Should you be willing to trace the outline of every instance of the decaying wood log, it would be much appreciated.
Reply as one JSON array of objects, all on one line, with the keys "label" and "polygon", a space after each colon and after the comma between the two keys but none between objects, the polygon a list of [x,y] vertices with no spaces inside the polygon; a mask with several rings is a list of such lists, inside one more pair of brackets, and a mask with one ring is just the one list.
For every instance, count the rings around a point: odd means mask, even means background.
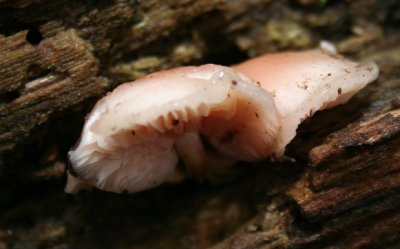
[{"label": "decaying wood log", "polygon": [[[293,0],[289,1],[254,0],[250,1],[196,0],[143,1],[127,0],[103,1],[78,1],[0,0],[0,248],[102,248],[304,248],[400,248],[400,54],[398,28],[400,5],[397,0],[381,1],[366,0],[344,1]],[[263,162],[258,165],[239,165],[217,182],[199,184],[189,181],[177,186],[167,186],[136,195],[116,195],[95,191],[72,197],[63,193],[67,149],[79,135],[84,116],[96,100],[122,81],[131,80],[145,73],[183,64],[205,62],[232,64],[245,57],[268,51],[314,47],[320,39],[333,40],[341,52],[377,61],[381,69],[379,80],[361,92],[348,104],[318,114],[300,127],[298,135],[286,153],[296,159],[282,162]],[[48,139],[59,129],[66,131],[63,139]]]},{"label": "decaying wood log", "polygon": [[[400,111],[398,102],[400,85],[398,67],[400,61],[388,57],[398,54],[398,49],[373,57],[382,63],[382,75],[378,82],[364,91],[363,97],[371,100],[368,107],[362,107],[361,115],[352,123],[343,128],[328,135],[322,144],[313,147],[309,153],[310,166],[306,168],[300,179],[292,184],[286,191],[284,196],[280,196],[270,204],[274,208],[263,211],[248,224],[246,228],[215,248],[377,248],[398,248],[400,243]],[[343,110],[339,109],[317,115],[315,124],[307,124],[303,133],[312,132],[314,128],[325,129],[318,120],[338,117]],[[273,224],[273,229],[266,225]],[[307,143],[307,139],[299,143]]]},{"label": "decaying wood log", "polygon": [[39,134],[34,134],[34,130],[49,121],[54,113],[60,113],[89,99],[101,97],[109,88],[110,80],[103,76],[107,73],[100,70],[125,55],[119,49],[125,53],[131,52],[166,34],[177,26],[179,21],[186,22],[219,6],[220,1],[173,1],[169,2],[149,1],[133,4],[129,1],[120,0],[113,3],[101,3],[90,5],[82,3],[66,1],[57,1],[46,3],[38,1],[3,1],[0,5],[0,64],[0,165],[4,164],[2,158],[3,153],[17,152],[16,145],[23,146],[25,139],[33,140],[38,139]]},{"label": "decaying wood log", "polygon": [[28,32],[24,31],[0,40],[0,75],[0,93],[4,97],[0,112],[0,153],[13,149],[16,144],[27,138],[31,130],[40,124],[46,122],[53,113],[61,111],[94,96],[98,96],[107,89],[107,80],[101,77],[97,77],[98,69],[97,61],[88,50],[84,43],[73,30],[58,33],[58,34],[41,42],[37,47],[29,44],[26,39]]}]

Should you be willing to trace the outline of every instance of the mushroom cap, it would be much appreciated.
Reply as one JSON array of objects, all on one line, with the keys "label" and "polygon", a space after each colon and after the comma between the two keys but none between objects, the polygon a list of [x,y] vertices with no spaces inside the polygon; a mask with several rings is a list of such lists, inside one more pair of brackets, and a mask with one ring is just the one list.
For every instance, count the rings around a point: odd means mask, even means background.
[{"label": "mushroom cap", "polygon": [[[253,161],[261,160],[271,154],[276,135],[280,126],[280,119],[271,95],[264,90],[252,80],[230,68],[211,64],[198,67],[184,67],[151,74],[134,82],[122,84],[98,102],[87,118],[79,143],[69,154],[73,170],[84,180],[96,187],[107,191],[118,192],[136,192],[158,186],[174,176],[179,159],[188,167],[207,167],[209,159],[217,153],[240,160]],[[197,142],[188,142],[187,136],[195,136]],[[70,192],[75,192],[74,188],[65,188]],[[204,148],[211,145],[212,153],[208,152],[211,148]],[[201,152],[203,157],[195,156]]]},{"label": "mushroom cap", "polygon": [[276,150],[275,154],[278,156],[283,154],[286,146],[295,136],[298,125],[305,119],[313,115],[316,111],[342,104],[346,102],[355,94],[367,84],[373,81],[377,78],[379,70],[376,64],[372,62],[361,64],[348,60],[339,55],[317,49],[303,52],[293,52],[269,54],[255,58],[234,66],[236,70],[245,74],[261,84],[264,89],[272,94],[279,113],[282,119],[282,127],[277,138]]},{"label": "mushroom cap", "polygon": [[71,175],[68,179],[66,191],[72,193],[87,183],[103,190],[115,192],[135,192],[152,188],[176,178],[179,173],[176,166],[181,160],[186,168],[186,173],[200,178],[207,174],[207,170],[216,171],[237,160],[254,161],[262,160],[271,155],[281,156],[287,144],[292,140],[301,121],[312,115],[318,110],[344,103],[368,83],[376,79],[378,75],[378,67],[372,62],[361,64],[347,60],[338,55],[318,50],[313,51],[272,54],[255,58],[230,68],[212,64],[196,67],[183,67],[151,74],[134,82],[123,84],[99,101],[87,118],[79,143],[69,154],[73,170],[81,179],[77,180]]}]

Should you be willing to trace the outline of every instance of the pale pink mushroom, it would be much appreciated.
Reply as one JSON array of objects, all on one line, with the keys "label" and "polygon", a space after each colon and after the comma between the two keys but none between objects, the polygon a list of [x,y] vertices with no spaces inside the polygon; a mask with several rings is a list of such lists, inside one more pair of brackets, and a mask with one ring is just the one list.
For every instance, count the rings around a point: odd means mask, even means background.
[{"label": "pale pink mushroom", "polygon": [[[216,65],[206,65],[198,67],[184,67],[151,74],[137,81],[121,85],[111,93],[98,102],[88,117],[78,145],[69,154],[73,170],[87,183],[101,189],[114,192],[135,192],[155,187],[175,177],[177,164],[180,158],[189,173],[201,178],[211,166],[221,164],[231,164],[234,160],[256,161],[261,160],[271,154],[280,123],[280,119],[271,95],[252,80],[230,68]],[[67,192],[76,192],[82,185],[82,181],[70,174],[66,188]]]},{"label": "pale pink mushroom", "polygon": [[300,122],[318,110],[346,102],[352,96],[363,87],[377,77],[378,70],[374,62],[361,65],[336,55],[317,50],[313,51],[267,55],[247,61],[232,68],[215,65],[208,65],[197,67],[184,67],[151,74],[135,82],[123,84],[98,102],[86,121],[79,144],[69,153],[73,171],[80,177],[69,175],[66,191],[73,193],[89,184],[103,190],[115,192],[136,192],[155,187],[165,182],[175,180],[177,175],[183,175],[176,169],[179,159],[185,167],[184,175],[190,175],[201,178],[238,160],[253,162],[262,160],[272,155],[281,156],[286,146],[292,139]]},{"label": "pale pink mushroom", "polygon": [[321,110],[345,103],[355,94],[367,84],[375,80],[378,75],[378,68],[376,64],[372,62],[361,64],[348,60],[337,54],[317,49],[315,50],[300,52],[293,52],[270,54],[251,59],[235,66],[235,69],[247,75],[261,84],[263,88],[272,94],[282,120],[281,121],[282,125],[278,137],[275,151],[277,156],[282,155],[287,144],[294,138],[298,125],[305,119],[313,115],[316,111]]}]

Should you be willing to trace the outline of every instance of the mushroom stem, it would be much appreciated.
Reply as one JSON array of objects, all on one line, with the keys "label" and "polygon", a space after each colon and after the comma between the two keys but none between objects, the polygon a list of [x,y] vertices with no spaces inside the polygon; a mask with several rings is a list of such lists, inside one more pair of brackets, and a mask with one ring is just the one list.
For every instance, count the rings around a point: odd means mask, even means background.
[{"label": "mushroom stem", "polygon": [[223,173],[226,169],[235,164],[238,161],[232,157],[225,154],[220,153],[214,149],[209,145],[207,141],[205,142],[197,132],[187,132],[177,139],[174,146],[175,149],[179,155],[181,160],[187,169],[188,170],[188,174],[200,180],[209,179],[213,178],[220,173]]}]

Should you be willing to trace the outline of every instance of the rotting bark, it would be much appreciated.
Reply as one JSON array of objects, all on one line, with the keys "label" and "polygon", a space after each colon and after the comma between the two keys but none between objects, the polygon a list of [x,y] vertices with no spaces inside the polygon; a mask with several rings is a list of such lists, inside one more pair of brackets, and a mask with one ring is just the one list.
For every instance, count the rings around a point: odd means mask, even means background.
[{"label": "rotting bark", "polygon": [[[208,0],[140,1],[125,0],[107,1],[76,1],[0,0],[0,161],[0,173],[0,187],[3,191],[0,197],[0,247],[59,248],[63,246],[74,248],[205,248],[216,244],[215,248],[398,248],[400,239],[400,114],[400,69],[400,56],[398,28],[399,5],[396,0],[386,1],[273,1],[269,0],[235,1]],[[349,104],[318,114],[300,128],[298,136],[287,151],[297,162],[262,163],[256,166],[242,165],[216,183],[197,184],[190,181],[177,186],[164,187],[133,196],[108,194],[95,191],[75,197],[66,196],[62,191],[67,149],[78,136],[84,115],[96,99],[118,84],[152,71],[189,63],[214,62],[231,64],[244,57],[267,51],[310,48],[321,39],[334,40],[340,51],[362,58],[367,56],[379,62],[381,73],[379,80],[356,96]],[[65,130],[64,139],[48,139],[57,129]]]},{"label": "rotting bark", "polygon": [[84,42],[78,37],[74,30],[61,32],[54,36],[45,40],[35,47],[26,41],[28,32],[24,31],[0,40],[0,72],[2,76],[0,80],[0,93],[5,99],[0,111],[0,153],[12,150],[16,144],[27,138],[31,130],[40,124],[46,122],[53,113],[62,111],[88,98],[102,94],[107,88],[107,80],[101,77],[97,77],[98,69],[97,61],[87,49]]},{"label": "rotting bark", "polygon": [[[378,82],[364,90],[359,98],[366,98],[370,100],[369,106],[364,103],[359,116],[354,121],[338,131],[324,135],[324,141],[318,145],[301,138],[302,134],[316,133],[330,117],[338,117],[347,108],[339,108],[318,114],[312,122],[301,127],[300,134],[291,149],[296,150],[296,146],[309,148],[309,165],[298,181],[293,182],[285,191],[285,195],[276,199],[271,203],[281,203],[279,208],[264,211],[247,224],[245,228],[215,248],[373,248],[398,248],[400,241],[400,114],[398,102],[400,91],[399,71],[392,67],[398,67],[400,60],[392,58],[398,53],[398,49],[372,57],[381,64],[382,74]],[[264,229],[265,224],[275,224],[274,229]],[[353,100],[353,105],[360,105],[360,100]]]}]

